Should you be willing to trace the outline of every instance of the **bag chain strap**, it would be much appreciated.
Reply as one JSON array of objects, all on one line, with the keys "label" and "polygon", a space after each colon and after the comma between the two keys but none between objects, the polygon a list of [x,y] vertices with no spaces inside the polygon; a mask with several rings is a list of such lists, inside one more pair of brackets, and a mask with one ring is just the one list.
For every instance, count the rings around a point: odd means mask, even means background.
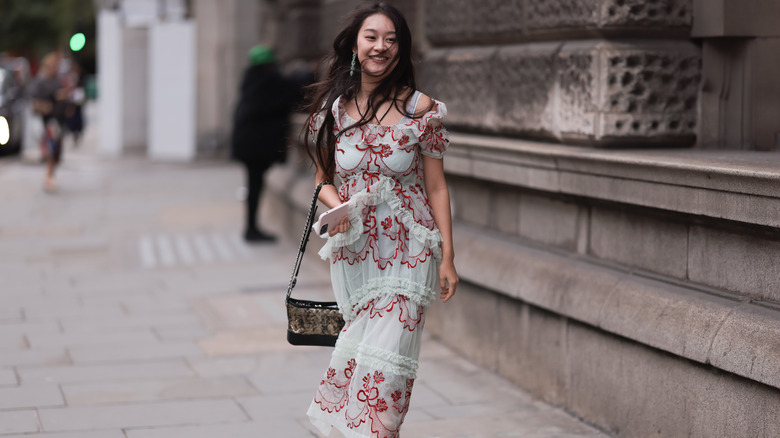
[{"label": "bag chain strap", "polygon": [[291,293],[297,282],[297,277],[299,272],[303,257],[310,235],[314,219],[317,209],[317,202],[319,193],[324,185],[333,185],[333,183],[327,181],[323,181],[317,185],[314,194],[309,211],[306,223],[302,234],[298,252],[289,284],[286,297],[290,298]]}]

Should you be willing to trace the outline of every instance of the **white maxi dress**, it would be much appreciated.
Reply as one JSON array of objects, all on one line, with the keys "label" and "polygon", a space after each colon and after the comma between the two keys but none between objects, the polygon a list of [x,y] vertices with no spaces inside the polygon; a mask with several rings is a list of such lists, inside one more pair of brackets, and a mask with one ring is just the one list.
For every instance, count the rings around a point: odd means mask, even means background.
[{"label": "white maxi dress", "polygon": [[[441,120],[446,114],[446,105],[434,99],[433,108],[419,119],[405,118],[393,126],[369,125],[351,129],[338,138],[335,157],[340,200],[349,203],[350,230],[329,238],[319,253],[322,258],[330,261],[333,290],[345,324],[336,344],[329,367],[320,383],[308,412],[311,422],[326,436],[334,426],[348,438],[397,438],[408,407],[418,365],[422,329],[426,311],[439,288],[438,269],[441,259],[441,235],[436,227],[424,187],[422,154],[441,159],[450,140]],[[335,118],[334,129],[336,133],[356,122],[345,111],[343,95],[330,108]],[[322,124],[323,115],[310,120],[311,133],[315,134]],[[414,92],[409,109],[413,114],[420,92]]]}]

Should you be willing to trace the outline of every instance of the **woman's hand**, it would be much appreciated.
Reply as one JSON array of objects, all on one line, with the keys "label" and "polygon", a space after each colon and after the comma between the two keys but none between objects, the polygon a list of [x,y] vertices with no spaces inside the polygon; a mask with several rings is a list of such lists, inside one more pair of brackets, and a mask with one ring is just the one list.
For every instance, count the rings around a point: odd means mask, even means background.
[{"label": "woman's hand", "polygon": [[444,303],[445,303],[454,296],[459,280],[455,268],[454,263],[451,259],[446,261],[442,261],[439,272],[441,291],[440,296]]},{"label": "woman's hand", "polygon": [[339,223],[337,227],[333,229],[328,231],[328,235],[331,237],[335,236],[336,234],[341,233],[347,232],[350,228],[351,223],[350,225],[349,217],[345,216]]}]

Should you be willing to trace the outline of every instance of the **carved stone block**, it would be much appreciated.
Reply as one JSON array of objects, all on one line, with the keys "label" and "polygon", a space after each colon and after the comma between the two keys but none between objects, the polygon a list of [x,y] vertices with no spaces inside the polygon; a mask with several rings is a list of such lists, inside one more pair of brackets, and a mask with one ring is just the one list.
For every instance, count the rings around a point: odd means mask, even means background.
[{"label": "carved stone block", "polygon": [[471,24],[472,20],[472,5],[475,0],[427,0],[425,3],[425,26],[428,39],[435,44],[445,44],[466,41],[472,36]]},{"label": "carved stone block", "polygon": [[556,118],[553,127],[558,138],[570,141],[586,139],[595,132],[598,110],[595,97],[600,79],[598,51],[587,43],[572,43],[563,47],[556,59],[556,89],[558,90],[555,111]]},{"label": "carved stone block", "polygon": [[[491,48],[476,48],[474,49],[457,49],[450,51],[439,60],[440,66],[433,69],[443,73],[443,78],[429,77],[424,83],[431,83],[438,82],[434,89],[436,98],[442,100],[447,104],[449,111],[448,121],[459,126],[469,128],[473,130],[481,130],[494,124],[496,98],[494,94],[495,90],[492,86],[493,78],[492,59],[495,49]],[[427,70],[427,74],[433,73]]]},{"label": "carved stone block", "polygon": [[421,91],[436,99],[443,100],[450,97],[446,90],[446,85],[448,81],[447,74],[447,56],[448,52],[444,50],[432,50],[427,53],[424,61],[417,66],[417,76],[418,86]]},{"label": "carved stone block", "polygon": [[431,51],[430,62],[422,71],[423,83],[431,86],[430,92],[447,104],[450,110],[448,124],[463,130],[492,132],[525,137],[555,139],[562,142],[586,143],[594,146],[629,145],[638,142],[691,143],[696,130],[697,96],[700,79],[700,53],[696,46],[687,42],[643,42],[617,43],[595,40],[567,43],[537,43],[491,48],[467,48]]},{"label": "carved stone block", "polygon": [[524,0],[527,2],[528,16],[527,22],[529,30],[581,27],[593,27],[597,25],[599,20],[599,7],[603,0]]},{"label": "carved stone block", "polygon": [[555,92],[554,59],[553,54],[557,45],[552,43],[544,43],[505,47],[499,50],[496,59],[491,94],[496,100],[496,113],[492,117],[496,122],[492,128],[505,133],[550,134],[550,129],[554,123],[554,115],[549,111]]},{"label": "carved stone block", "polygon": [[471,31],[476,39],[481,40],[489,40],[494,39],[499,41],[514,40],[521,38],[524,31],[525,24],[523,0],[482,0],[480,1],[472,2],[472,9],[469,15],[473,17],[471,24]]},{"label": "carved stone block", "polygon": [[598,55],[591,47],[576,43],[564,46],[558,43],[536,43],[524,45],[505,47],[500,50],[496,59],[494,81],[497,99],[496,127],[499,132],[518,134],[525,136],[562,139],[567,138],[587,138],[593,135],[598,112],[593,94],[598,75]]},{"label": "carved stone block", "polygon": [[639,137],[648,138],[673,136],[692,138],[696,130],[696,112],[701,71],[701,57],[699,49],[689,42],[647,43],[640,48],[633,44],[617,45],[604,45],[600,51],[603,94],[599,103],[601,116],[600,137]]},{"label": "carved stone block", "polygon": [[683,27],[692,27],[693,7],[691,0],[608,0],[601,2],[601,14],[600,27],[620,26]]}]

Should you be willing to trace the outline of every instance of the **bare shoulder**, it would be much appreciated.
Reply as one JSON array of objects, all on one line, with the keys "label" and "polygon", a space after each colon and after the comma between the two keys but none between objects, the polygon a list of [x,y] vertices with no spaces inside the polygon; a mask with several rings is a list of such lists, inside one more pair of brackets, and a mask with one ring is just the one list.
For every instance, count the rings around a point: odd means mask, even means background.
[{"label": "bare shoulder", "polygon": [[419,99],[417,104],[415,116],[420,117],[432,109],[434,105],[434,101],[427,95],[423,93],[420,93]]}]

